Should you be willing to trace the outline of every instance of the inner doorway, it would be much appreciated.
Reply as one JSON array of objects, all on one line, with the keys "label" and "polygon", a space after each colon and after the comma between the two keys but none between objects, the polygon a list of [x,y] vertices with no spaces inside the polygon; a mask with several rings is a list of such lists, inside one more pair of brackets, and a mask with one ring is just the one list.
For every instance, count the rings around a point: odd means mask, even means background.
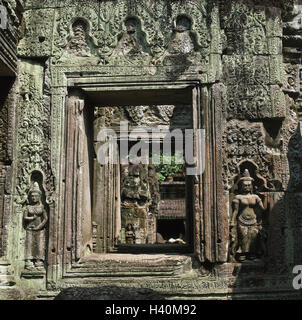
[{"label": "inner doorway", "polygon": [[[149,133],[151,129],[158,128],[170,130],[177,129],[182,131],[193,128],[193,118],[191,90],[190,88],[183,94],[163,95],[159,98],[155,93],[153,100],[149,92],[146,99],[148,104],[141,105],[141,91],[137,99],[127,96],[127,101],[121,99],[122,103],[118,104],[116,98],[109,97],[105,94],[101,99],[96,99],[95,94],[83,96],[84,106],[83,116],[84,115],[87,131],[85,146],[88,155],[87,168],[90,178],[86,185],[78,183],[78,174],[73,175],[78,188],[83,188],[77,194],[90,194],[84,200],[91,199],[90,207],[91,209],[90,218],[82,216],[88,214],[89,210],[85,210],[80,218],[76,233],[81,233],[85,228],[85,234],[89,235],[87,229],[90,222],[91,240],[82,245],[82,252],[78,252],[80,257],[90,252],[98,253],[123,252],[161,252],[178,251],[187,252],[192,250],[193,222],[192,195],[192,177],[184,175],[186,167],[183,165],[183,171],[177,171],[170,175],[163,176],[163,171],[151,163],[142,165],[140,170],[131,164],[125,166],[119,162],[115,163],[100,164],[97,156],[99,148],[105,141],[99,141],[98,136],[100,129],[111,129],[115,134],[117,147],[125,137],[120,128],[120,121],[128,121],[129,136],[134,128]],[[158,182],[158,201],[154,201],[156,197],[150,186],[150,177]],[[127,184],[140,189],[138,197],[125,194],[127,190]],[[145,187],[146,194],[145,203],[141,199]],[[145,171],[146,184],[142,183],[144,173],[141,171]],[[68,125],[69,130],[74,130],[74,126]],[[177,101],[175,101],[174,97],[183,97]],[[158,144],[162,144],[162,140],[158,139]],[[154,171],[151,176],[149,171]],[[179,229],[179,234],[174,232]],[[78,229],[81,223],[82,229]],[[117,152],[118,158],[121,153]],[[124,171],[128,171],[126,176]],[[137,220],[133,219],[137,215]],[[85,251],[88,245],[89,249]]]}]

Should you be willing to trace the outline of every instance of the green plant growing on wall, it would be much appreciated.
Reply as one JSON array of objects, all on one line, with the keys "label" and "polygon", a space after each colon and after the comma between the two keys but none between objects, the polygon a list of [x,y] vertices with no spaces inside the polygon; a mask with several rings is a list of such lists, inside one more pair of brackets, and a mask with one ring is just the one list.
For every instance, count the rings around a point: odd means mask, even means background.
[{"label": "green plant growing on wall", "polygon": [[172,177],[176,174],[178,173],[182,173],[185,169],[185,163],[183,159],[184,158],[179,155],[170,155],[172,156],[165,155],[161,153],[159,157],[160,157],[160,163],[155,165],[155,168],[158,176],[158,180],[161,182],[165,181],[168,177]]}]

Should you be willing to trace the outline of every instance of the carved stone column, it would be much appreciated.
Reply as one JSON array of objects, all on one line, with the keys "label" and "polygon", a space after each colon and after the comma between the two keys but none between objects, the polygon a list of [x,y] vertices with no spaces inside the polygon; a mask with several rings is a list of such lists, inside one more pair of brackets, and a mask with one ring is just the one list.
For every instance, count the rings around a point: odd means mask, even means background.
[{"label": "carved stone column", "polygon": [[[95,238],[95,251],[98,253],[112,251],[120,236],[121,225],[120,200],[120,170],[118,156],[118,151],[115,154],[117,158],[113,162],[113,151],[108,156],[108,163],[104,164],[100,164],[97,159],[95,159],[94,166],[94,180],[93,209],[92,218],[95,228],[94,240]],[[104,142],[97,141],[100,128],[98,119],[96,119],[94,123],[95,152],[95,154],[99,152],[101,146]],[[117,149],[117,146],[114,142],[113,144]]]}]

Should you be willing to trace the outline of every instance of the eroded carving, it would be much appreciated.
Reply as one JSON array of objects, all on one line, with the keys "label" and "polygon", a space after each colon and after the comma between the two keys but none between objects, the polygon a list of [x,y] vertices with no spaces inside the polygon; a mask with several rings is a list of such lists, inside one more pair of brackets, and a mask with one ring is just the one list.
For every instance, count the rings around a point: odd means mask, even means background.
[{"label": "eroded carving", "polygon": [[50,162],[50,112],[48,102],[44,100],[42,95],[37,88],[34,76],[26,72],[22,72],[22,80],[19,113],[19,127],[17,139],[19,152],[18,161],[17,183],[16,186],[17,192],[15,199],[17,205],[23,204],[27,197],[28,185],[30,179],[30,175],[33,170],[39,170],[45,174],[46,196],[48,203],[52,202],[52,197],[54,189],[54,177],[52,173]]},{"label": "eroded carving", "polygon": [[[265,247],[264,243],[265,237],[265,233],[263,229],[261,216],[263,211],[265,210],[262,200],[258,195],[254,194],[253,195],[252,184],[254,180],[250,175],[248,169],[245,170],[242,176],[239,180],[239,194],[236,195],[233,201],[233,209],[231,221],[231,230],[230,232],[232,240],[230,253],[232,261],[236,261],[236,257],[241,262],[245,261],[246,259],[253,260],[262,256],[265,254]],[[258,209],[260,213],[257,212]]]},{"label": "eroded carving", "polygon": [[158,214],[158,207],[160,199],[159,184],[157,174],[154,165],[151,164],[147,165],[140,163],[138,164],[123,165],[122,169],[121,184],[121,209],[122,231],[121,242],[126,241],[126,243],[137,243],[135,244],[151,243],[155,242],[155,227],[154,214]]},{"label": "eroded carving", "polygon": [[[20,74],[21,84],[18,108],[18,128],[15,158],[16,196],[13,205],[17,212],[28,198],[26,218],[35,212],[47,211],[56,185],[63,191],[68,182],[61,174],[62,166],[60,161],[64,146],[65,106],[66,84],[70,75],[84,82],[92,80],[99,85],[104,82],[132,82],[147,81],[149,86],[162,81],[181,84],[193,79],[204,85],[200,101],[200,122],[207,134],[217,136],[206,140],[215,160],[208,167],[201,185],[219,184],[210,191],[199,189],[197,177],[189,188],[194,194],[194,247],[201,261],[225,262],[228,230],[226,202],[235,199],[231,233],[231,261],[261,258],[266,254],[266,227],[261,218],[266,202],[264,191],[276,206],[271,232],[276,237],[274,228],[287,234],[294,224],[295,235],[299,233],[299,217],[293,224],[287,211],[286,195],[283,200],[282,191],[301,191],[301,135],[294,106],[300,90],[299,63],[287,59],[283,65],[281,45],[282,32],[281,13],[278,7],[281,1],[252,0],[246,1],[136,1],[89,1],[82,2],[53,0],[46,3],[32,0],[25,14],[25,35],[19,46],[19,55],[25,58],[20,62],[21,68],[32,58],[32,66]],[[148,230],[154,229],[159,193],[155,170],[152,166],[139,168],[130,165],[121,180],[116,166],[96,166],[94,186],[88,186],[96,199],[96,210],[92,224],[94,247],[95,252],[110,252],[121,238],[126,244],[145,243],[150,234]],[[91,206],[84,207],[91,196],[85,187],[92,184],[86,179],[89,159],[93,158],[93,152],[86,150],[83,111],[80,107],[75,122],[75,138],[72,161],[76,168],[72,173],[78,177],[66,188],[71,199],[70,206],[76,207],[68,217],[61,210],[61,200],[65,195],[59,192],[55,209],[56,214],[51,235],[53,243],[57,243],[57,223],[65,226],[60,219],[65,219],[69,243],[64,254],[70,250],[72,259],[83,230],[73,235],[72,223],[77,224],[77,231],[82,220],[73,221],[75,215],[82,209],[89,214]],[[182,128],[193,122],[185,105],[173,106],[149,106],[146,100],[146,105],[120,108],[111,107],[99,108],[95,115],[99,118],[98,128],[118,125],[120,120],[128,120],[134,126],[160,125]],[[45,178],[42,197],[37,193],[27,194],[32,170],[40,170]],[[242,174],[244,160],[257,165],[257,170],[251,170],[252,165],[248,166],[250,176],[242,176],[238,195],[232,188],[239,170]],[[207,90],[215,83],[224,87],[225,93],[222,104]],[[34,258],[28,254],[31,267],[42,265],[38,252]],[[179,207],[172,199],[170,209],[186,210],[184,200]],[[0,136],[5,148],[5,134],[8,124],[4,121]],[[72,183],[85,194],[76,196],[72,192]],[[58,262],[55,249],[50,255],[55,266]],[[45,57],[51,57],[46,65],[49,70],[43,71]],[[299,196],[297,196],[294,211],[299,212]],[[58,177],[56,184],[52,176],[51,165]],[[287,104],[288,94],[293,98],[293,107]],[[285,261],[286,244],[280,246]],[[45,95],[52,94],[51,105]],[[120,237],[121,222],[125,233]],[[279,247],[274,249],[277,261]],[[298,20],[291,27],[297,30]],[[223,183],[218,179],[222,170]],[[38,63],[41,70],[33,70]],[[222,47],[223,32],[226,40]],[[49,283],[53,281],[49,270]],[[283,78],[283,66],[287,73]],[[4,173],[0,183],[4,185]],[[50,121],[53,135],[50,136]],[[222,140],[219,129],[224,135]]]},{"label": "eroded carving", "polygon": [[131,164],[124,167],[122,172],[122,176],[121,193],[122,201],[129,202],[135,202],[139,204],[143,204],[150,200],[150,192],[148,186],[148,175],[147,166],[143,164],[139,163],[140,164]]},{"label": "eroded carving", "polygon": [[82,20],[77,20],[73,25],[72,27],[73,35],[71,36],[67,46],[67,49],[70,54],[77,56],[85,57],[89,57],[91,54],[90,49],[87,42],[87,38],[86,31],[87,27],[86,23]]},{"label": "eroded carving", "polygon": [[38,183],[39,182],[34,182],[30,188],[28,195],[28,203],[25,208],[23,217],[24,227],[26,231],[25,252],[25,268],[29,270],[36,268],[44,268],[45,257],[46,249],[46,224],[48,220],[48,216],[44,205],[42,202],[42,192]]},{"label": "eroded carving", "polygon": [[125,21],[125,28],[126,28],[125,32],[121,35],[116,48],[113,53],[113,56],[117,56],[138,55],[148,55],[150,51],[147,45],[143,35],[141,31],[140,23],[138,19],[133,17],[134,18],[127,18]]},{"label": "eroded carving", "polygon": [[1,108],[0,113],[0,162],[2,162],[6,161],[8,157],[7,150],[7,146],[8,126],[8,113],[7,106],[5,106]]}]

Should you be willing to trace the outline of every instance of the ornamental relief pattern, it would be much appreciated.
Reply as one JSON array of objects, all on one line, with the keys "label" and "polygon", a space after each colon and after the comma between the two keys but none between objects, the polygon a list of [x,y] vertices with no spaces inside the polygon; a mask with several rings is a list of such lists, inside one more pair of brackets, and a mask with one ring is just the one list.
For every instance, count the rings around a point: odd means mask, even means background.
[{"label": "ornamental relief pattern", "polygon": [[7,150],[7,146],[8,126],[8,110],[6,104],[0,111],[0,162],[2,162],[6,161],[8,157]]},{"label": "ornamental relief pattern", "polygon": [[50,109],[49,105],[40,94],[35,85],[34,77],[22,71],[20,93],[19,108],[19,127],[17,139],[18,156],[17,173],[17,179],[16,186],[17,192],[15,198],[16,205],[21,205],[25,203],[27,199],[31,175],[35,171],[43,172],[44,177],[44,182],[46,186],[46,199],[48,203],[52,203],[52,196],[55,188],[54,183],[54,178],[51,171],[50,164]]},{"label": "ornamental relief pattern", "polygon": [[97,120],[100,127],[114,127],[119,128],[120,124],[120,121],[128,121],[131,128],[132,127],[145,127],[145,129],[160,126],[163,128],[177,129],[182,128],[189,128],[192,122],[190,109],[190,105],[142,105],[138,106],[112,107],[96,107],[94,111],[94,116]]},{"label": "ornamental relief pattern", "polygon": [[297,113],[292,105],[289,110],[288,115],[281,133],[283,138],[284,148],[284,153],[286,156],[288,165],[287,170],[287,175],[286,184],[288,191],[295,192],[301,192],[302,190],[302,142],[300,129],[300,125],[298,119]]},{"label": "ornamental relief pattern", "polygon": [[283,87],[285,91],[296,93],[299,92],[300,88],[300,66],[298,65],[291,64],[287,63],[289,64],[285,64],[285,72],[284,83]]},{"label": "ornamental relief pattern", "polygon": [[[51,56],[51,52],[53,37],[52,37],[54,14],[52,11],[45,9],[38,9],[34,10],[29,10],[24,12],[24,36],[21,40],[18,46],[18,55],[24,57],[47,56]],[[33,21],[33,23],[30,22]]]},{"label": "ornamental relief pattern", "polygon": [[232,179],[237,173],[237,167],[239,163],[245,160],[253,161],[258,167],[258,173],[267,180],[267,190],[279,190],[298,191],[302,190],[301,178],[302,176],[302,142],[298,117],[293,99],[286,95],[286,116],[284,120],[278,120],[273,124],[274,130],[270,127],[266,128],[265,122],[253,122],[238,120],[230,120],[224,124],[224,131],[222,143],[223,157],[223,175],[225,184],[225,188],[229,190],[232,186]]},{"label": "ornamental relief pattern", "polygon": [[270,89],[265,86],[250,86],[246,87],[240,86],[231,86],[228,91],[228,102],[227,113],[229,118],[242,119],[260,119],[272,113],[272,103],[270,95]]},{"label": "ornamental relief pattern", "polygon": [[[238,172],[238,163],[250,161],[256,164],[258,172],[267,182],[266,190],[280,190],[286,187],[287,182],[284,170],[286,160],[280,155],[289,148],[289,155],[294,153],[295,132],[289,137],[287,142],[272,146],[267,143],[267,134],[263,122],[268,119],[277,118],[284,118],[285,98],[279,86],[283,84],[286,89],[291,92],[298,90],[296,66],[286,66],[287,81],[283,82],[280,60],[278,30],[271,30],[266,12],[262,7],[252,9],[240,3],[234,3],[229,13],[222,16],[219,26],[217,7],[206,5],[207,1],[192,0],[181,2],[147,1],[142,2],[121,0],[115,3],[111,1],[97,2],[92,1],[78,6],[71,2],[69,7],[66,1],[60,9],[54,7],[53,12],[45,20],[44,9],[27,11],[27,21],[34,21],[37,26],[28,25],[24,43],[20,48],[20,54],[26,56],[40,56],[44,54],[51,56],[53,82],[49,86],[51,90],[65,90],[50,87],[58,85],[63,86],[65,79],[55,79],[56,72],[61,75],[66,71],[97,74],[102,66],[102,76],[111,76],[115,73],[113,66],[125,67],[125,76],[134,74],[137,66],[141,75],[144,66],[171,66],[170,80],[179,71],[186,70],[187,65],[209,65],[209,54],[217,54],[220,63],[222,44],[224,47],[222,79],[226,86],[225,104],[223,112],[227,121],[222,142],[224,187],[229,191],[232,186],[232,179]],[[54,185],[49,163],[50,155],[50,133],[49,129],[50,111],[47,105],[35,88],[23,89],[21,106],[22,110],[20,122],[19,143],[21,153],[18,174],[18,204],[24,201],[28,186],[28,178],[33,170],[40,170],[46,175],[45,182],[50,190],[46,190],[49,199],[54,189]],[[122,116],[129,117],[137,124],[141,125],[144,114],[135,107],[129,107]],[[290,184],[298,186],[301,168],[298,162],[292,161],[290,171],[295,179]],[[164,122],[170,119],[169,111],[161,113],[158,109],[155,117]],[[109,109],[101,112],[107,112],[108,120],[118,120],[121,114],[112,115]],[[39,26],[46,22],[49,33],[39,34]],[[24,74],[24,88],[34,82]],[[222,34],[221,27],[225,30],[225,44],[221,43]],[[213,60],[215,72],[219,74],[217,60]],[[54,112],[59,116],[60,101]],[[293,124],[288,122],[281,127],[286,129]],[[268,34],[275,39],[271,43],[268,39]],[[53,154],[60,153],[58,148]],[[277,56],[271,58],[272,52]],[[155,116],[151,114],[152,121]]]},{"label": "ornamental relief pattern", "polygon": [[265,145],[265,137],[261,123],[250,123],[247,121],[231,120],[226,125],[223,137],[222,147],[223,153],[223,173],[225,189],[227,190],[232,188],[232,178],[238,174],[238,163],[247,160],[249,160],[258,165],[258,171],[260,175],[267,179],[270,179],[270,172],[268,172],[269,164],[272,159]]},{"label": "ornamental relief pattern", "polygon": [[266,27],[267,21],[264,7],[255,7],[251,9],[245,4],[239,2],[237,3],[234,2],[228,12],[224,10],[221,10],[221,26],[225,29],[227,54],[244,54],[257,55],[261,54],[264,55],[268,53],[266,34]]},{"label": "ornamental relief pattern", "polygon": [[[28,56],[36,50],[42,50],[45,45],[52,49],[52,64],[60,64],[68,61],[63,57],[65,49],[69,47],[70,41],[74,34],[73,25],[80,20],[86,23],[86,40],[93,57],[98,59],[86,59],[85,64],[97,64],[104,65],[108,64],[135,65],[161,64],[165,56],[171,53],[171,46],[178,47],[179,43],[173,44],[177,32],[188,33],[188,37],[193,41],[193,45],[200,55],[196,56],[191,63],[199,64],[203,62],[204,56],[210,54],[211,47],[219,47],[220,35],[216,33],[214,38],[211,33],[215,27],[218,31],[218,15],[217,8],[213,7],[210,12],[206,10],[206,1],[191,0],[184,3],[176,2],[167,3],[163,1],[157,2],[150,1],[145,2],[121,0],[116,3],[109,2],[86,2],[80,5],[73,3],[68,6],[65,2],[63,8],[53,10],[54,18],[50,13],[45,20],[43,9],[27,11],[28,21],[35,21],[35,25],[29,24],[23,42],[20,47],[19,54]],[[186,30],[179,31],[177,23],[179,17],[187,18],[190,23]],[[47,26],[47,34],[38,35],[37,29],[46,22]],[[129,20],[135,21],[136,25],[133,30],[129,32]],[[77,59],[69,59],[68,64],[78,63]],[[188,43],[189,39],[182,39]],[[137,48],[124,48],[133,46]],[[49,32],[54,29],[54,34]]]}]

